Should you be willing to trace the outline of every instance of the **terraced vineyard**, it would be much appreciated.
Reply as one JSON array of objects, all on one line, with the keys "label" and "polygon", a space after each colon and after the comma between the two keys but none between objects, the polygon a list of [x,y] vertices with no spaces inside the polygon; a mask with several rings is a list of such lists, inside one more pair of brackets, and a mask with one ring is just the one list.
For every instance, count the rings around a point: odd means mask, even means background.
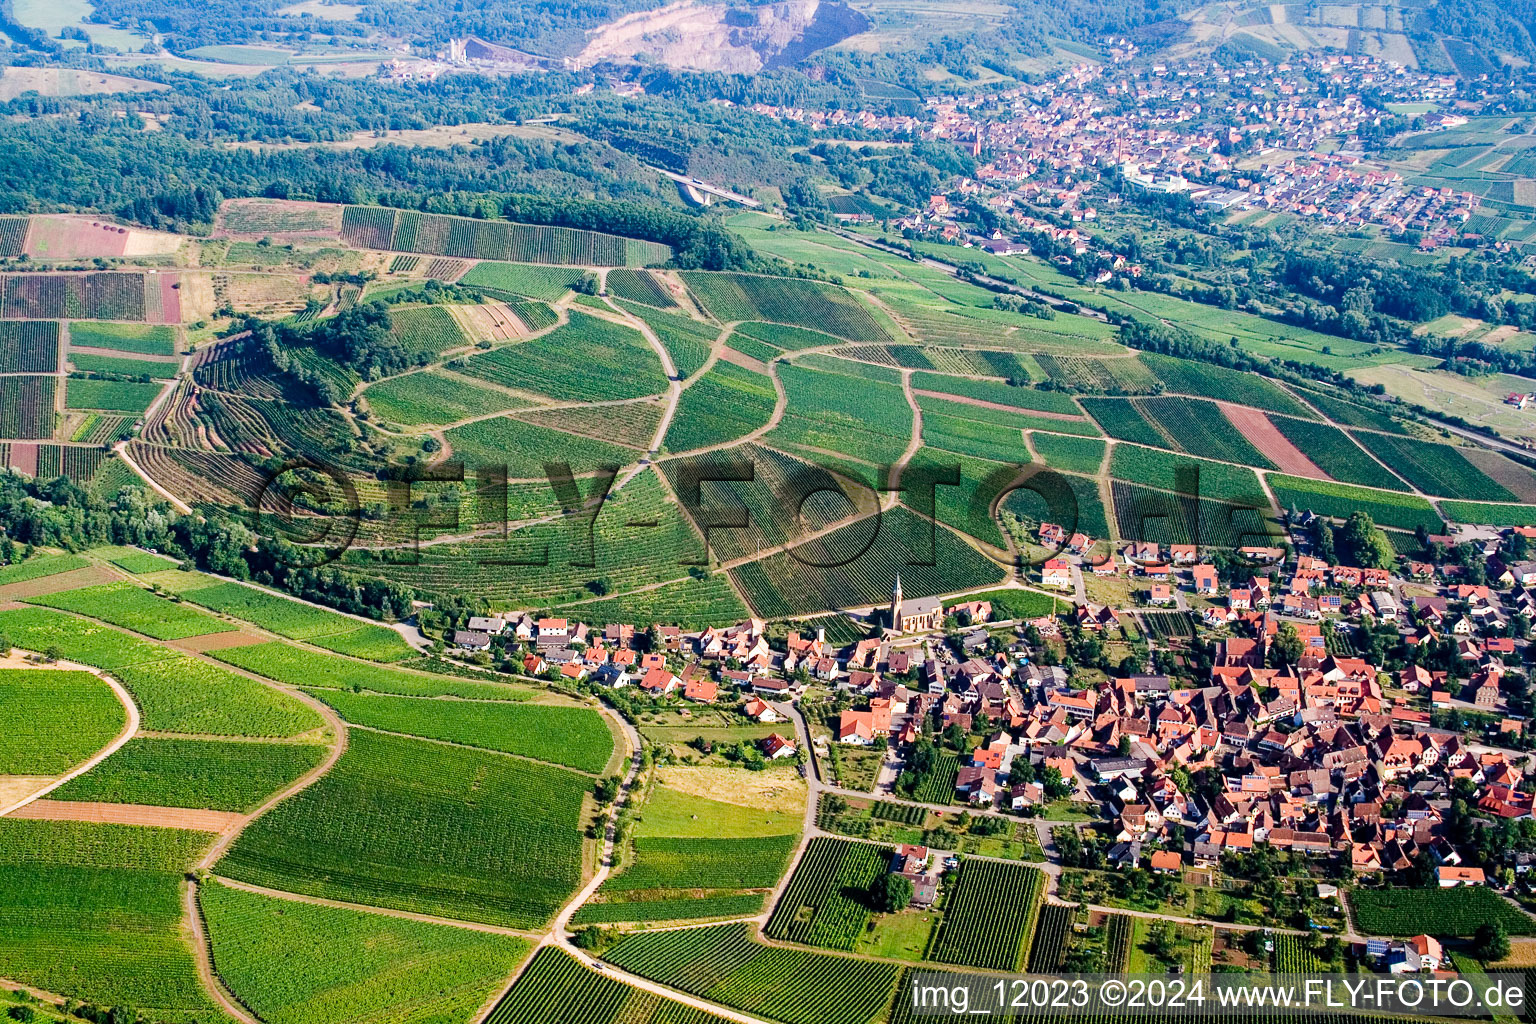
[{"label": "terraced vineyard", "polygon": [[372,207],[346,206],[342,219],[341,238],[344,243],[362,248],[417,252],[434,255],[521,263],[621,267],[663,262],[671,257],[671,250],[664,245],[595,232],[562,227],[474,219]]},{"label": "terraced vineyard", "polygon": [[1045,887],[1045,873],[1033,868],[990,861],[963,859],[945,904],[945,915],[929,952],[930,958],[941,962],[1007,971],[1016,970],[1029,959],[1030,945]]}]

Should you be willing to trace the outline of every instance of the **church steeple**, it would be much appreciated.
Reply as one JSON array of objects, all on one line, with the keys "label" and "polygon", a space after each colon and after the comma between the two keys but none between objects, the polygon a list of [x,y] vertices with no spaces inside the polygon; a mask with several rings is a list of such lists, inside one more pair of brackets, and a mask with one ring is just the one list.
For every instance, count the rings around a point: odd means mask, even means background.
[{"label": "church steeple", "polygon": [[892,595],[890,628],[894,631],[901,631],[903,595],[900,577],[898,572]]}]

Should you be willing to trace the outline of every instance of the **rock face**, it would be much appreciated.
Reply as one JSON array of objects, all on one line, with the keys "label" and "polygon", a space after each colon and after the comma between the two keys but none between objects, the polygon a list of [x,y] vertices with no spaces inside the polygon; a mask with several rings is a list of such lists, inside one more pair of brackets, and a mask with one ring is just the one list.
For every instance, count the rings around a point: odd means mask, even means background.
[{"label": "rock face", "polygon": [[777,3],[738,7],[723,3],[702,3],[697,0],[684,0],[656,10],[631,14],[593,32],[586,48],[571,62],[581,68],[605,61],[627,61],[639,58],[674,68],[732,73],[749,73],[793,63],[870,27],[867,18],[841,3],[818,0],[783,0]]}]

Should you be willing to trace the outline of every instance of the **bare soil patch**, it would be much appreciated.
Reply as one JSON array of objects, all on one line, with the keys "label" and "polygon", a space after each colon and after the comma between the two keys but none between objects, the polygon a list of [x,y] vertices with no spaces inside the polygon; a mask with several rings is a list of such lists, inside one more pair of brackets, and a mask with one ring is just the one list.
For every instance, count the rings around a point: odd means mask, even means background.
[{"label": "bare soil patch", "polygon": [[0,600],[12,601],[113,582],[121,578],[106,568],[93,566],[0,587]]},{"label": "bare soil patch", "polygon": [[1244,437],[1284,472],[1293,475],[1325,480],[1332,479],[1282,434],[1265,414],[1257,410],[1224,402],[1217,402],[1223,412]]},{"label": "bare soil patch", "polygon": [[161,827],[214,832],[222,832],[240,823],[244,817],[241,813],[142,805],[43,800],[35,801],[9,813],[9,817],[36,820],[68,821]]},{"label": "bare soil patch", "polygon": [[257,634],[243,631],[234,631],[167,642],[170,646],[194,653],[221,650],[267,642],[268,638]]},{"label": "bare soil patch", "polygon": [[777,772],[745,772],[736,768],[682,767],[671,766],[658,770],[658,780],[670,788],[692,796],[778,813],[795,814],[804,811],[807,790],[803,780],[792,774]]}]

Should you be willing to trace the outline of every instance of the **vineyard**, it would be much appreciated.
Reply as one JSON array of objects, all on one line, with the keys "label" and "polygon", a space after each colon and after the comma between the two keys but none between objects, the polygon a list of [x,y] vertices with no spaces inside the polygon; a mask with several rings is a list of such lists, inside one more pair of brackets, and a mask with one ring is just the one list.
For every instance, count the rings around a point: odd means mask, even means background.
[{"label": "vineyard", "polygon": [[1272,475],[1268,481],[1280,506],[1286,509],[1294,508],[1344,520],[1357,510],[1369,513],[1377,525],[1413,530],[1422,525],[1431,533],[1443,532],[1444,524],[1429,502],[1417,496],[1365,489],[1342,484],[1310,480],[1295,477]]},{"label": "vineyard", "polygon": [[640,458],[639,451],[592,438],[578,436],[510,417],[496,417],[481,420],[448,430],[443,437],[471,474],[485,467],[505,467],[509,479],[531,480],[544,477],[547,464],[567,463],[576,474],[589,472],[603,465],[625,466]]},{"label": "vineyard", "polygon": [[955,785],[960,765],[960,759],[958,755],[942,752],[936,755],[934,766],[931,772],[926,775],[918,789],[912,795],[912,799],[922,803],[941,804],[951,803],[955,797]]},{"label": "vineyard", "polygon": [[246,677],[208,662],[180,656],[149,664],[114,669],[114,674],[131,693],[140,709],[143,729],[161,732],[271,738],[286,738],[321,728],[323,722],[318,713],[296,699]]},{"label": "vineyard", "polygon": [[1424,493],[1458,499],[1500,502],[1511,502],[1519,500],[1515,494],[1483,473],[1455,448],[1448,445],[1365,431],[1357,431],[1354,436],[1370,451]]},{"label": "vineyard", "polygon": [[527,940],[408,920],[343,908],[313,905],[246,892],[211,881],[199,887],[197,900],[206,923],[216,974],[243,1004],[272,1024],[330,1024],[341,1019],[354,1023],[389,1020],[401,1024],[469,1019],[527,952]]},{"label": "vineyard", "polygon": [[1271,421],[1278,430],[1331,478],[1341,482],[1401,491],[1408,489],[1392,472],[1365,452],[1343,431],[1330,425],[1287,417],[1271,417]]},{"label": "vineyard", "polygon": [[781,552],[731,571],[760,617],[775,618],[827,609],[852,608],[886,601],[899,571],[906,594],[916,596],[951,593],[995,584],[1004,579],[1005,572],[945,528],[933,526],[900,506],[877,517],[855,522],[795,547],[795,555]]},{"label": "vineyard", "polygon": [[933,415],[973,421],[1014,430],[1037,430],[1097,438],[1102,434],[1094,421],[1085,417],[1067,418],[1040,415],[1000,408],[994,405],[980,405],[918,393],[917,401],[926,418]]},{"label": "vineyard", "polygon": [[1089,394],[1148,394],[1157,390],[1155,379],[1145,364],[1135,357],[1110,359],[1041,354],[1034,358],[1051,381],[1071,391]]},{"label": "vineyard", "polygon": [[770,938],[850,951],[864,931],[872,913],[863,898],[874,882],[888,871],[893,851],[887,847],[820,836],[811,839],[763,932]]},{"label": "vineyard", "polygon": [[765,321],[810,329],[856,342],[883,342],[891,340],[885,331],[850,293],[833,285],[801,279],[684,271],[682,277],[708,313],[723,323],[742,321]]},{"label": "vineyard", "polygon": [[547,395],[557,399],[587,401],[635,398],[660,392],[666,387],[660,360],[637,331],[574,310],[568,323],[537,340],[497,349],[487,354],[451,362],[450,369],[502,386]]},{"label": "vineyard", "polygon": [[136,272],[117,273],[0,275],[0,319],[70,319],[146,321],[146,280],[144,274]]},{"label": "vineyard", "polygon": [[0,322],[0,373],[54,373],[58,367],[59,324],[51,321],[25,321],[21,322]]},{"label": "vineyard", "polygon": [[1114,480],[1111,486],[1118,535],[1125,540],[1154,541],[1163,544],[1197,544],[1201,546],[1231,548],[1272,543],[1279,532],[1268,506],[1256,508],[1239,500],[1227,502],[1174,494]]},{"label": "vineyard", "polygon": [[1129,445],[1117,445],[1110,461],[1110,474],[1114,478],[1161,490],[1219,501],[1230,501],[1242,505],[1265,507],[1268,501],[1258,477],[1251,469],[1168,452]]},{"label": "vineyard", "polygon": [[255,587],[203,579],[207,585],[189,587],[179,592],[184,599],[221,613],[255,623],[263,628],[292,639],[307,641],[323,648],[373,661],[394,662],[413,656],[415,652],[398,632],[385,626],[371,624],[322,608],[311,606]]},{"label": "vineyard", "polygon": [[53,436],[55,422],[56,378],[52,376],[0,376],[0,437],[19,439],[46,439]]},{"label": "vineyard", "polygon": [[175,351],[175,328],[165,326],[113,323],[77,322],[69,324],[70,348],[91,348],[150,355],[171,356]]},{"label": "vineyard", "polygon": [[239,838],[219,864],[219,873],[240,880],[309,895],[514,927],[539,927],[577,888],[582,873],[582,801],[590,780],[571,772],[497,754],[354,730],[345,753],[328,775],[258,819]]},{"label": "vineyard", "polygon": [[623,970],[740,1010],[787,1024],[869,1024],[883,1015],[890,1002],[897,969],[891,965],[793,949],[766,946],[756,943],[747,924],[729,924],[697,928],[634,933],[605,954],[605,958]]},{"label": "vineyard", "polygon": [[60,775],[99,750],[121,731],[126,721],[124,709],[105,684],[90,673],[23,669],[0,670],[0,699],[7,712],[7,742],[0,746],[0,775],[44,776]]},{"label": "vineyard", "polygon": [[912,429],[912,414],[898,385],[869,378],[857,364],[839,361],[849,372],[833,372],[796,365],[780,365],[777,372],[787,394],[786,412],[778,426],[768,435],[771,441],[827,452],[841,453],[863,462],[892,466],[904,454]]},{"label": "vineyard", "polygon": [[376,207],[347,206],[342,216],[341,241],[359,248],[423,253],[430,255],[520,263],[612,267],[660,263],[671,259],[671,249],[665,245],[580,229],[474,219]]},{"label": "vineyard", "polygon": [[912,377],[912,387],[917,390],[960,397],[980,402],[992,403],[1025,411],[1041,412],[1078,419],[1083,414],[1071,397],[1059,392],[1047,391],[990,380],[979,380],[916,371]]},{"label": "vineyard", "polygon": [[1177,450],[1204,455],[1214,459],[1265,469],[1278,468],[1241,434],[1215,403],[1206,400],[1171,397],[1160,397],[1135,400],[1142,412],[1165,434],[1172,439]]},{"label": "vineyard", "polygon": [[664,447],[672,451],[680,452],[726,444],[765,426],[778,400],[772,381],[765,376],[722,361],[684,391],[664,441]]},{"label": "vineyard", "polygon": [[23,251],[29,224],[29,217],[0,217],[0,258],[9,258],[21,255]]},{"label": "vineyard", "polygon": [[1466,937],[1473,935],[1479,926],[1486,923],[1501,925],[1509,935],[1536,935],[1536,921],[1487,888],[1480,886],[1462,886],[1451,888],[1421,889],[1355,889],[1348,898],[1358,927],[1366,934],[1404,936],[1418,934],[1427,930],[1437,935]]},{"label": "vineyard", "polygon": [[541,947],[510,990],[486,1020],[485,1024],[660,1024],[727,1024],[724,1018],[634,988],[592,970],[556,947]]},{"label": "vineyard", "polygon": [[1187,612],[1179,611],[1145,611],[1140,614],[1147,627],[1147,631],[1153,639],[1163,642],[1193,638],[1195,634],[1193,621]]},{"label": "vineyard", "polygon": [[590,708],[507,700],[448,701],[313,688],[309,692],[337,710],[346,721],[375,729],[513,754],[594,773],[601,772],[613,754],[614,741],[600,713]]},{"label": "vineyard", "polygon": [[175,640],[233,631],[237,628],[197,609],[159,597],[133,583],[119,582],[27,598],[27,602],[94,618],[161,640]]},{"label": "vineyard", "polygon": [[1307,389],[1297,389],[1297,393],[1308,403],[1315,407],[1336,423],[1349,427],[1360,427],[1397,434],[1403,433],[1403,427],[1389,416],[1370,408],[1329,395]]},{"label": "vineyard", "polygon": [[563,296],[582,280],[584,271],[574,267],[531,266],[506,263],[481,262],[472,266],[459,283],[466,286],[551,302]]},{"label": "vineyard", "polygon": [[1093,475],[1097,474],[1102,465],[1107,443],[1098,439],[1034,432],[1030,436],[1030,443],[1042,462],[1049,467],[1065,471]]},{"label": "vineyard", "polygon": [[681,379],[692,377],[706,362],[719,331],[711,325],[685,317],[659,311],[634,304],[621,302],[621,307],[647,324],[672,358],[677,375]]},{"label": "vineyard", "polygon": [[1007,463],[1020,464],[1028,461],[1028,452],[1023,442],[1021,430],[1016,427],[936,413],[925,412],[922,424],[922,439],[925,445],[955,453]]},{"label": "vineyard", "polygon": [[655,272],[620,268],[609,272],[606,279],[608,291],[616,297],[659,308],[675,308],[678,304],[659,275]]},{"label": "vineyard", "polygon": [[326,747],[317,744],[232,742],[197,739],[135,738],[91,771],[68,782],[50,795],[56,799],[179,807],[246,812],[319,765],[326,755]]},{"label": "vineyard", "polygon": [[160,384],[90,379],[71,377],[66,382],[66,407],[70,409],[84,409],[135,415],[142,414],[151,405],[162,389]]},{"label": "vineyard", "polygon": [[1314,414],[1284,390],[1258,374],[1236,370],[1206,362],[1199,362],[1151,353],[1142,353],[1139,358],[1166,387],[1168,391],[1227,401],[1271,412],[1306,418],[1315,418]]},{"label": "vineyard", "polygon": [[0,585],[8,585],[47,577],[88,567],[91,563],[83,557],[66,554],[53,555],[43,554],[36,554],[32,557],[0,567]]},{"label": "vineyard", "polygon": [[1045,886],[1045,874],[1032,867],[969,859],[962,861],[945,904],[944,916],[929,952],[930,958],[940,962],[1007,971],[1017,970],[1021,962],[1026,962]]},{"label": "vineyard", "polygon": [[323,684],[341,689],[419,697],[453,696],[466,699],[515,700],[531,698],[532,691],[508,684],[479,681],[435,674],[419,673],[376,665],[361,664],[344,657],[308,650],[280,641],[210,651],[216,659],[275,681],[301,687]]},{"label": "vineyard", "polygon": [[1054,522],[1073,532],[1082,532],[1091,537],[1104,539],[1110,535],[1105,507],[1096,480],[1081,476],[1062,474],[1053,479],[1047,478],[1030,481],[1038,490],[1021,487],[1007,494],[998,508],[1031,523]]},{"label": "vineyard", "polygon": [[205,834],[182,830],[31,820],[0,819],[0,977],[66,996],[82,998],[104,1005],[130,1005],[155,1020],[213,1020],[221,1017],[199,984],[193,952],[186,937],[180,894],[186,872],[210,838]]},{"label": "vineyard", "polygon": [[1061,970],[1071,946],[1077,907],[1047,902],[1041,906],[1039,916],[1026,967],[1028,973],[1055,973]]},{"label": "vineyard", "polygon": [[446,307],[432,306],[395,308],[390,311],[391,332],[404,349],[413,353],[427,353],[435,357],[447,350],[462,347],[466,344],[466,340],[456,321]]},{"label": "vineyard", "polygon": [[70,615],[44,608],[29,607],[0,611],[0,633],[16,646],[29,651],[45,651],[56,647],[63,659],[115,672],[123,667],[164,661],[176,656],[166,648],[128,635],[108,627],[88,622]]},{"label": "vineyard", "polygon": [[1117,398],[1083,398],[1081,405],[1106,433],[1117,439],[1154,447],[1168,448],[1173,446],[1172,441],[1147,418],[1134,400]]},{"label": "vineyard", "polygon": [[369,387],[363,394],[371,413],[384,421],[404,426],[439,425],[517,408],[527,403],[503,392],[481,387],[465,379],[430,371],[412,373],[387,379]]}]

